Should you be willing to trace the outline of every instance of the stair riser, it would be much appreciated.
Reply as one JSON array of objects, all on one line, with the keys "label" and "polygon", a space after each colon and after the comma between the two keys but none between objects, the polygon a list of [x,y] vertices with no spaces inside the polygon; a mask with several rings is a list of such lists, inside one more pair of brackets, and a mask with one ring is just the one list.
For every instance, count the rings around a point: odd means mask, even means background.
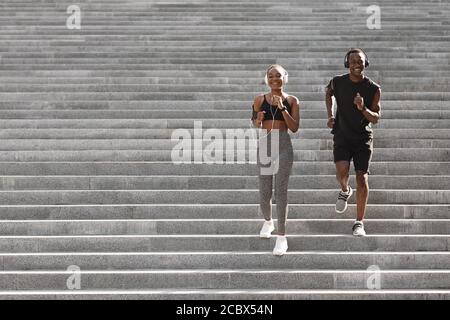
[{"label": "stair riser", "polygon": [[301,270],[316,269],[325,269],[334,270],[338,269],[365,270],[374,265],[378,266],[382,270],[407,269],[448,269],[449,254],[438,254],[410,253],[406,254],[366,253],[316,253],[295,253],[289,252],[279,260],[268,252],[258,254],[241,252],[237,254],[228,253],[200,254],[189,253],[185,254],[165,254],[137,255],[133,254],[109,255],[96,254],[90,256],[68,255],[49,256],[48,254],[43,255],[27,256],[0,255],[0,266],[5,270],[65,270],[72,265],[76,265],[82,270],[112,270],[190,269],[221,269],[225,264],[228,268],[237,269],[259,269],[263,270],[272,269],[278,270],[289,269]]},{"label": "stair riser", "polygon": [[[43,237],[37,238],[0,238],[0,251],[5,252],[131,252],[161,252],[174,251],[178,252],[189,251],[265,251],[270,252],[274,249],[275,239],[261,239],[257,236],[250,237],[228,236],[207,238],[203,236],[184,237],[131,236],[127,237],[85,237],[47,238]],[[448,237],[444,236],[376,236],[369,236],[362,239],[357,239],[350,235],[351,229],[345,234],[338,236],[304,236],[288,237],[289,251],[372,251],[376,250],[383,251],[448,251],[450,246]]]}]

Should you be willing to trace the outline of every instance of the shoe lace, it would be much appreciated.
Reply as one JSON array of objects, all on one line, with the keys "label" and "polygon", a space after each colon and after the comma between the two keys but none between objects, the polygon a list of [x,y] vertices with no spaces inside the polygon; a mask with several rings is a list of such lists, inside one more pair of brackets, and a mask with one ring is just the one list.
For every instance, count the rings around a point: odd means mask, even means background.
[{"label": "shoe lace", "polygon": [[359,229],[363,229],[363,224],[361,222],[357,222],[353,225],[352,230],[354,231],[359,228]]},{"label": "shoe lace", "polygon": [[347,200],[349,196],[349,194],[347,194],[340,192],[338,198],[338,200],[342,200],[347,201]]}]

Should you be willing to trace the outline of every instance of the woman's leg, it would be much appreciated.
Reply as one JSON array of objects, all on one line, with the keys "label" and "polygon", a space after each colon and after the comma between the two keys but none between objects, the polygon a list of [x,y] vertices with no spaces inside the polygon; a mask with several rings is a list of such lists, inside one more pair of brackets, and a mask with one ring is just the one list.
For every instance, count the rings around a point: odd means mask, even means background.
[{"label": "woman's leg", "polygon": [[288,211],[288,189],[289,179],[293,163],[293,151],[290,137],[287,132],[280,135],[280,148],[279,165],[278,172],[275,177],[275,194],[277,211],[278,227],[278,235],[285,235],[286,222]]},{"label": "woman's leg", "polygon": [[259,178],[259,182],[260,204],[260,208],[265,220],[268,221],[272,219],[272,198],[273,180],[273,176],[271,175],[261,175],[260,173]]},{"label": "woman's leg", "polygon": [[[270,154],[270,136],[266,136],[266,137],[259,140],[258,153],[259,182],[259,186],[260,208],[265,220],[268,221],[272,219],[272,200],[273,178],[273,174],[268,174],[269,172],[266,168],[270,167],[271,163],[267,163],[267,155]],[[263,161],[260,160],[262,156]]]}]

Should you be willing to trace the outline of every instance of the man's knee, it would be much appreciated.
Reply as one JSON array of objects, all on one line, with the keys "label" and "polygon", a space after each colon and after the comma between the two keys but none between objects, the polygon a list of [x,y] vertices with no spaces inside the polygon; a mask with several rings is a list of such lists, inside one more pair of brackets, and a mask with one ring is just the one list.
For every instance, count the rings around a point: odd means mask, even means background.
[{"label": "man's knee", "polygon": [[346,161],[339,161],[341,162],[336,162],[336,176],[338,179],[343,178],[348,178],[349,176],[350,163]]},{"label": "man's knee", "polygon": [[362,187],[363,188],[367,187],[368,185],[368,176],[369,176],[367,172],[361,171],[356,171],[356,180],[358,188]]}]

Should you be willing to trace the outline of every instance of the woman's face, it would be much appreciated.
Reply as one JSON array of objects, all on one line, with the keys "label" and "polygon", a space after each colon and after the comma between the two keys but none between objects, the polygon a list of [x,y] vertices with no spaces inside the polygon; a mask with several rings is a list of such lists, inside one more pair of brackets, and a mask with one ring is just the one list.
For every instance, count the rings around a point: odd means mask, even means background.
[{"label": "woman's face", "polygon": [[268,71],[267,76],[268,80],[268,84],[271,89],[279,89],[283,87],[283,76],[285,75],[285,71],[282,68],[278,67],[273,67]]}]

